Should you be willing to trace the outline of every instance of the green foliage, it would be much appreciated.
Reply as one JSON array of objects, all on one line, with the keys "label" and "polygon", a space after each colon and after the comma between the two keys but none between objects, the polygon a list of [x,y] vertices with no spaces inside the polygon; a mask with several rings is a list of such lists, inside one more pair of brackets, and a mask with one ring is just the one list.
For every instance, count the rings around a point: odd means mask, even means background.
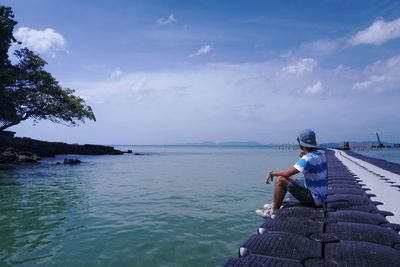
[{"label": "green foliage", "polygon": [[11,43],[16,41],[12,34],[14,27],[17,23],[14,19],[13,21],[14,16],[12,11],[10,7],[8,7],[0,6],[0,71],[2,71],[6,68],[10,66],[10,62],[8,58],[8,53],[7,55],[10,45],[11,47]]},{"label": "green foliage", "polygon": [[44,119],[74,127],[79,121],[84,122],[85,118],[95,121],[95,117],[90,106],[86,105],[83,99],[74,95],[74,90],[67,88],[62,88],[54,77],[48,72],[43,69],[47,63],[38,55],[26,48],[15,51],[14,55],[17,57],[17,63],[13,65],[10,61],[8,55],[8,49],[15,40],[12,34],[13,29],[16,24],[11,8],[0,6],[0,36],[1,34],[0,50],[0,131],[17,124],[31,117],[35,122]]}]

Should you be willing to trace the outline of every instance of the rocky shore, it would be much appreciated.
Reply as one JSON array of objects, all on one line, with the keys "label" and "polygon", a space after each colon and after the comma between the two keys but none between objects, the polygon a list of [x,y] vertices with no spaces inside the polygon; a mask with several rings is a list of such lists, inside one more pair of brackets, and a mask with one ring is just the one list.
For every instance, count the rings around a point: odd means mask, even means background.
[{"label": "rocky shore", "polygon": [[8,164],[24,162],[37,162],[42,157],[52,157],[58,154],[68,154],[91,155],[120,155],[125,153],[110,146],[97,145],[87,144],[83,145],[75,144],[69,144],[62,142],[50,142],[32,139],[25,137],[14,137],[12,133],[6,132],[0,135],[0,164]]}]

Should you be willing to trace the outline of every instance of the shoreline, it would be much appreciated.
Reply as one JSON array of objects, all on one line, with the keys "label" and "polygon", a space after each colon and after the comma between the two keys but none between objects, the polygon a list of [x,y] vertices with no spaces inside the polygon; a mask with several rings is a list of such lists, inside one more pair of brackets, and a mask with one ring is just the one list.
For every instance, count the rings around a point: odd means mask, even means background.
[{"label": "shoreline", "polygon": [[9,165],[23,163],[27,162],[31,163],[35,163],[39,161],[41,157],[53,157],[56,155],[64,154],[79,155],[121,155],[125,153],[131,153],[131,151],[124,152],[111,146],[88,144],[81,145],[79,144],[69,144],[62,142],[51,142],[33,139],[25,137],[16,137],[4,135],[0,135],[0,165]]}]

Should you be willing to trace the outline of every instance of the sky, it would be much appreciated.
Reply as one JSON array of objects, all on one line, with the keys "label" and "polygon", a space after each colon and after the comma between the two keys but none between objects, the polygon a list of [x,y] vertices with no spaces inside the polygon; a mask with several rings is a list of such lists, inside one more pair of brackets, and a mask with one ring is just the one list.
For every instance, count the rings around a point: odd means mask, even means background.
[{"label": "sky", "polygon": [[300,130],[310,128],[317,132],[317,142],[374,140],[377,131],[383,141],[400,142],[400,1],[376,0],[343,1],[335,0],[295,1],[249,0],[201,0],[86,1],[14,0],[0,3],[13,8],[17,23],[13,34],[23,45],[40,54],[48,63],[46,69],[65,87],[71,88],[93,108],[97,121],[84,123],[72,128],[44,121],[33,126],[33,121],[29,120],[11,128],[17,135],[52,141],[61,141],[73,143],[120,144],[170,144],[190,142],[256,141],[262,143],[294,143]]}]

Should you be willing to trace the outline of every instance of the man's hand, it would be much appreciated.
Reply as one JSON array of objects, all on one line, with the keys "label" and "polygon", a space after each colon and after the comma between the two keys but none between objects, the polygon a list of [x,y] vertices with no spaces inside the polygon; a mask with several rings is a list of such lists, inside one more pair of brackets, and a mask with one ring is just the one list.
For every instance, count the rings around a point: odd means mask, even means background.
[{"label": "man's hand", "polygon": [[284,178],[290,179],[290,177],[300,172],[296,169],[297,168],[291,167],[290,168],[286,170],[282,170],[270,171],[265,177],[265,183],[268,184],[272,181],[273,181],[274,176],[280,177],[281,176],[286,177]]},{"label": "man's hand", "polygon": [[265,183],[268,184],[272,181],[273,181],[273,177],[274,177],[272,174],[273,171],[270,171],[265,178]]}]

